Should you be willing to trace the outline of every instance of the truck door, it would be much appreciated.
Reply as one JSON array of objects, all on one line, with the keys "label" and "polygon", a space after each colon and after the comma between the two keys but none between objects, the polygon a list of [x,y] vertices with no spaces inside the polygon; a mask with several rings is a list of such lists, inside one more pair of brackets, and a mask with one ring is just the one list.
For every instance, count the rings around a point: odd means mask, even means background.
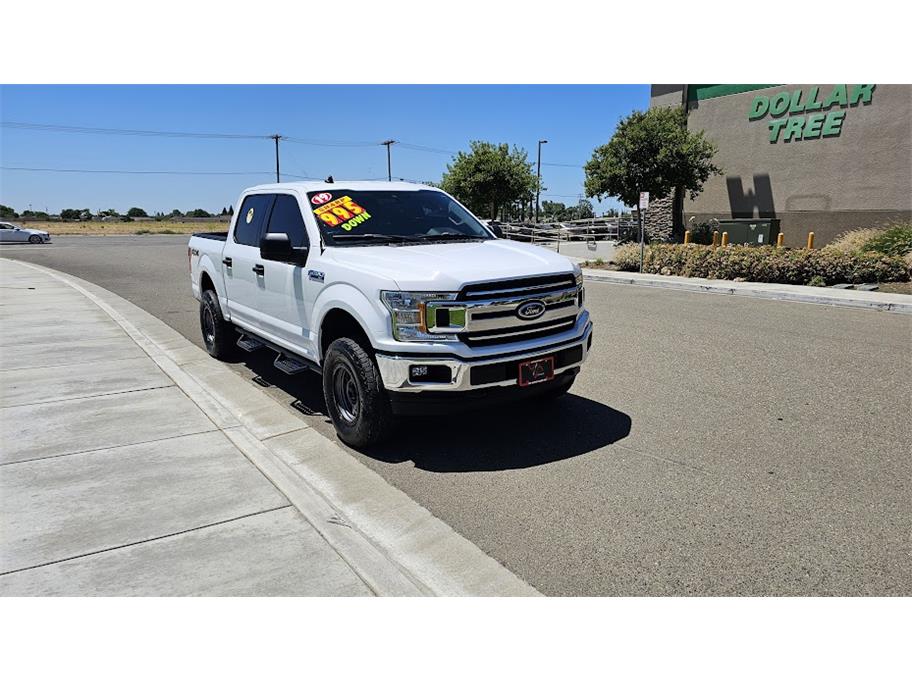
[{"label": "truck door", "polygon": [[242,326],[257,330],[261,328],[259,305],[260,293],[264,288],[265,265],[260,257],[259,242],[274,200],[274,194],[251,194],[244,199],[236,218],[234,228],[229,234],[223,253],[222,265],[228,300],[228,308],[232,321]]},{"label": "truck door", "polygon": [[[263,279],[264,288],[261,292],[261,312],[263,329],[271,339],[279,340],[282,346],[317,362],[316,343],[311,337],[310,321],[314,295],[307,295],[314,284],[308,277],[307,265],[274,261],[263,261],[265,271]],[[310,246],[301,208],[297,196],[289,194],[278,194],[268,219],[266,233],[287,233],[293,247],[301,248]],[[308,253],[308,261],[313,254]]]}]

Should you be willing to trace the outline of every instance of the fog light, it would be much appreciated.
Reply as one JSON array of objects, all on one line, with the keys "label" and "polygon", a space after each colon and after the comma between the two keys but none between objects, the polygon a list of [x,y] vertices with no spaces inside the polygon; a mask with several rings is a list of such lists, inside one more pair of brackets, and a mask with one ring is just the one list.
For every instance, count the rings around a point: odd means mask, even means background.
[{"label": "fog light", "polygon": [[409,372],[410,381],[414,383],[448,383],[452,382],[452,372],[451,368],[445,365],[410,365]]}]

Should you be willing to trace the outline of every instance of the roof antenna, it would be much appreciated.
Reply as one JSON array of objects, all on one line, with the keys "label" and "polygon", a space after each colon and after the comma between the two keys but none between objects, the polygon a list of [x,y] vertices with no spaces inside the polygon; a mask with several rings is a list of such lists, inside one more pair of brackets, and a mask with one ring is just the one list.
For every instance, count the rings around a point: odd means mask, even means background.
[{"label": "roof antenna", "polygon": [[328,184],[334,184],[334,180],[332,175],[330,175],[326,178],[325,182]]}]

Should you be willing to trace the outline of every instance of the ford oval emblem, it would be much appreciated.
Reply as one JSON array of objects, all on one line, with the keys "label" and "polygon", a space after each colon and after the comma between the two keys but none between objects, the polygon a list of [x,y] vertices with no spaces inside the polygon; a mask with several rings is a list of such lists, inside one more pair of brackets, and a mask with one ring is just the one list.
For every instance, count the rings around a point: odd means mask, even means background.
[{"label": "ford oval emblem", "polygon": [[517,307],[516,314],[520,319],[529,320],[533,320],[542,316],[546,310],[545,304],[541,301],[528,301]]}]

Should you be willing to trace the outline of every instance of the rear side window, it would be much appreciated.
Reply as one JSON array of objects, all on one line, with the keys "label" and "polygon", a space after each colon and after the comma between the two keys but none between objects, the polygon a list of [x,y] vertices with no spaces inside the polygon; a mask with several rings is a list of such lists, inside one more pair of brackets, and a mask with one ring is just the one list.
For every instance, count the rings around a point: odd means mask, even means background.
[{"label": "rear side window", "polygon": [[259,242],[266,215],[274,199],[274,195],[263,194],[261,195],[250,195],[245,199],[237,216],[234,232],[234,239],[236,243],[251,246],[259,246]]},{"label": "rear side window", "polygon": [[269,233],[286,233],[289,237],[292,246],[297,247],[309,246],[309,242],[301,210],[297,199],[290,195],[277,195],[271,214],[268,230]]}]

